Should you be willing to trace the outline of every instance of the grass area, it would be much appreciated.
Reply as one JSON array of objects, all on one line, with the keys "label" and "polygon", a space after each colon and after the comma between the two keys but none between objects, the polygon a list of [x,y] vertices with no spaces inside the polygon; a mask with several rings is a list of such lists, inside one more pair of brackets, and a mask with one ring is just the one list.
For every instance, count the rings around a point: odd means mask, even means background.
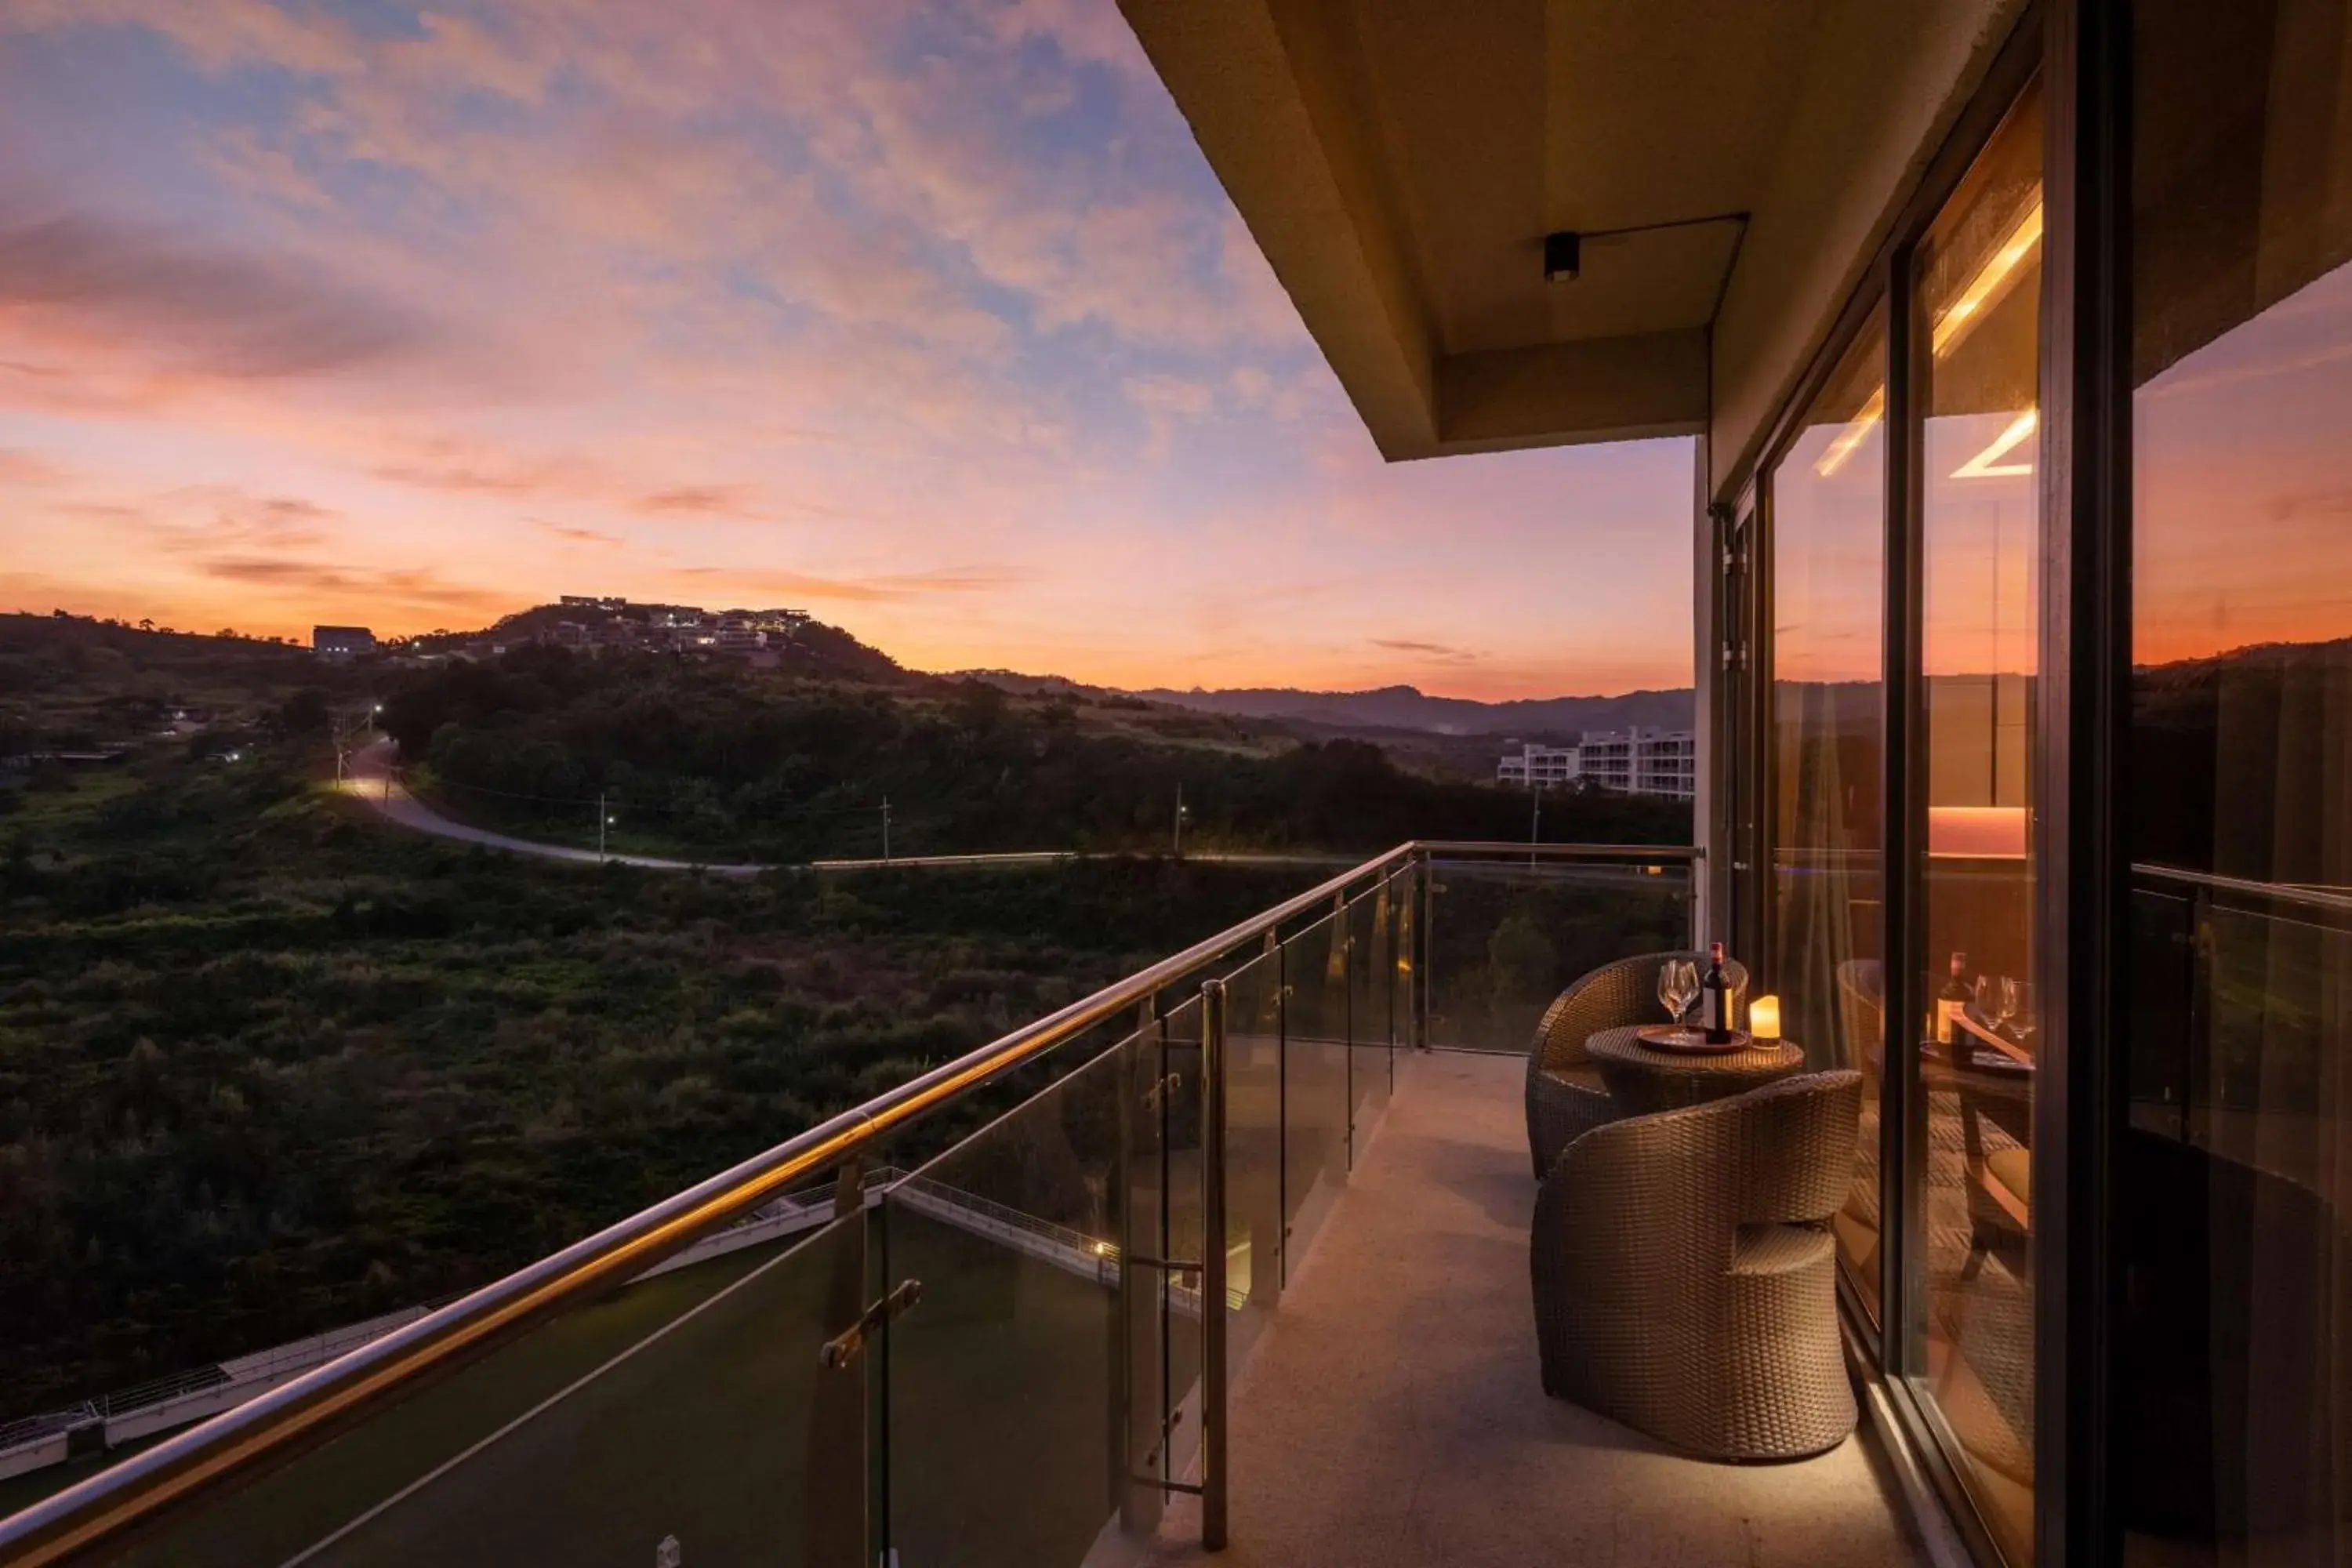
[{"label": "grass area", "polygon": [[[130,788],[73,793],[76,805],[0,836],[0,1413],[29,1413],[476,1285],[1275,901],[1315,873],[1126,861],[971,873],[721,879],[531,862],[393,831],[307,784],[317,761],[291,742],[231,767],[161,747],[122,763]],[[946,1114],[939,1137],[988,1109],[978,1101]]]}]

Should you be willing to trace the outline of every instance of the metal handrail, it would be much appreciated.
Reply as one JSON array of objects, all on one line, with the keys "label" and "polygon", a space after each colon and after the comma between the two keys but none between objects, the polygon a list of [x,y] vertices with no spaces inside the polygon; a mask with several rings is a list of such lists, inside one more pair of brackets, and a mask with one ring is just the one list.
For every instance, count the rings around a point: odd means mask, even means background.
[{"label": "metal handrail", "polygon": [[1520,845],[1475,841],[1411,841],[1373,858],[1201,942],[899,1086],[638,1213],[0,1521],[0,1559],[26,1568],[54,1563],[124,1532],[207,1488],[331,1435],[419,1376],[483,1352],[580,1299],[625,1281],[775,1196],[795,1182],[849,1160],[938,1105],[1045,1055],[1301,915],[1316,912],[1359,880],[1383,876],[1410,862],[1453,856],[1525,855],[1639,862],[1696,861],[1704,851],[1692,846]]},{"label": "metal handrail", "polygon": [[2352,893],[2306,886],[2251,880],[2156,864],[2135,862],[2130,868],[2134,876],[2152,880],[2174,882],[2203,889],[2340,914],[2352,913]]},{"label": "metal handrail", "polygon": [[1655,846],[1536,843],[1511,843],[1496,841],[1415,840],[1406,847],[1428,858],[1528,857],[1651,863],[1695,863],[1706,858],[1704,847],[1690,845],[1661,845]]},{"label": "metal handrail", "polygon": [[1317,910],[1352,883],[1410,860],[1415,846],[1406,843],[1218,934],[877,1097],[361,1348],[136,1455],[0,1521],[0,1559],[26,1567],[56,1562],[128,1529],[199,1490],[328,1432],[413,1379],[546,1317],[569,1301],[625,1280],[813,1173],[839,1164],[943,1101],[1032,1061],[1301,914]]}]

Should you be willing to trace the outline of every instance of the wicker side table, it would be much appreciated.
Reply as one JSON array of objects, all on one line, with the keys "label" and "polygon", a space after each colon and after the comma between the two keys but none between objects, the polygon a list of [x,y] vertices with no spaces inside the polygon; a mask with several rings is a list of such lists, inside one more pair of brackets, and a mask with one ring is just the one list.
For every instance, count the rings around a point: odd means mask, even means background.
[{"label": "wicker side table", "polygon": [[1718,1054],[1686,1054],[1655,1049],[1640,1042],[1633,1026],[1593,1033],[1586,1043],[1586,1051],[1623,1115],[1640,1115],[1685,1107],[1737,1095],[1799,1072],[1804,1065],[1803,1049],[1788,1042],[1758,1043],[1739,1051]]}]

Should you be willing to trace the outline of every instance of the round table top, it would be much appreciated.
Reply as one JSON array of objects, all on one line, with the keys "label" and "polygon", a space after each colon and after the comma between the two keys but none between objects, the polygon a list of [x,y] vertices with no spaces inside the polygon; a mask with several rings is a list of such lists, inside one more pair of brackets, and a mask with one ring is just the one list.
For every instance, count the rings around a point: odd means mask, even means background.
[{"label": "round table top", "polygon": [[1630,1114],[1675,1108],[1742,1093],[1800,1071],[1805,1061],[1801,1047],[1787,1041],[1756,1043],[1741,1050],[1706,1054],[1689,1054],[1656,1049],[1640,1042],[1634,1026],[1596,1032],[1586,1040],[1586,1052],[1612,1094]]}]

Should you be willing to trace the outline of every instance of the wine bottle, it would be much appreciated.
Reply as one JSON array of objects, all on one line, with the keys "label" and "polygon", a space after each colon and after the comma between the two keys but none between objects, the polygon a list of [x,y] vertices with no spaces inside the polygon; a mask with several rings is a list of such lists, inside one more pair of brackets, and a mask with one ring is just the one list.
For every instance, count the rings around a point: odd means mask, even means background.
[{"label": "wine bottle", "polygon": [[1956,1030],[1956,1021],[1965,1011],[1970,1000],[1970,994],[1963,979],[1966,964],[1966,952],[1956,951],[1950,955],[1948,977],[1937,993],[1934,1024],[1936,1044],[1948,1047],[1953,1045]]},{"label": "wine bottle", "polygon": [[1706,1042],[1717,1045],[1728,1044],[1732,1038],[1731,1015],[1732,1009],[1730,984],[1724,969],[1725,948],[1721,942],[1711,943],[1709,967],[1701,983],[1702,1021]]}]

